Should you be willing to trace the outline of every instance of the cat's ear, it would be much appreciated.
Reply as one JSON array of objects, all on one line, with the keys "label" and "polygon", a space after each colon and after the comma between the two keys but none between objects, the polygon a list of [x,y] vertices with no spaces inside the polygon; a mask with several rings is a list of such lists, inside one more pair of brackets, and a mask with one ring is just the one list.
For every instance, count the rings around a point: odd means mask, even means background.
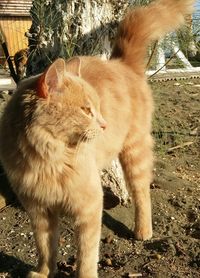
[{"label": "cat's ear", "polygon": [[74,57],[70,59],[66,62],[66,71],[71,73],[77,76],[81,77],[81,58],[79,57]]},{"label": "cat's ear", "polygon": [[65,60],[61,58],[58,58],[57,60],[52,63],[49,67],[40,77],[37,83],[37,95],[42,98],[47,98],[50,92],[58,91],[57,90],[60,86],[62,83],[64,77],[65,69]]}]

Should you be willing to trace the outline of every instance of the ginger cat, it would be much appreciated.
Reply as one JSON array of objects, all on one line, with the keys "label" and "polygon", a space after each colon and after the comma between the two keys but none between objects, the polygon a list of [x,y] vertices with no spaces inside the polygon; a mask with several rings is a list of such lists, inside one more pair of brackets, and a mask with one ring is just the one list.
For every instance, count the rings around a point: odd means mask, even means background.
[{"label": "ginger cat", "polygon": [[1,160],[13,189],[29,215],[31,220],[39,256],[37,271],[32,271],[28,274],[28,278],[40,278],[53,277],[55,272],[58,235],[58,218],[61,211],[67,212],[73,216],[77,234],[78,249],[77,258],[77,278],[98,278],[97,267],[101,228],[102,206],[103,195],[99,175],[99,171],[118,156],[121,162],[129,191],[135,204],[135,238],[142,240],[150,239],[152,235],[151,202],[150,197],[150,184],[152,176],[153,155],[152,151],[151,122],[153,107],[151,92],[146,80],[144,59],[147,46],[151,40],[159,38],[168,32],[177,28],[184,22],[184,15],[192,11],[193,0],[162,0],[153,2],[147,7],[138,8],[130,11],[120,25],[111,59],[107,62],[95,57],[76,57],[66,62],[62,59],[58,59],[42,74],[22,81],[6,108],[1,122],[0,133],[0,152]]},{"label": "ginger cat", "polygon": [[22,49],[16,52],[14,56],[15,69],[16,69],[17,76],[19,79],[20,80],[25,77],[26,67],[28,59],[28,49],[26,48],[27,49]]}]

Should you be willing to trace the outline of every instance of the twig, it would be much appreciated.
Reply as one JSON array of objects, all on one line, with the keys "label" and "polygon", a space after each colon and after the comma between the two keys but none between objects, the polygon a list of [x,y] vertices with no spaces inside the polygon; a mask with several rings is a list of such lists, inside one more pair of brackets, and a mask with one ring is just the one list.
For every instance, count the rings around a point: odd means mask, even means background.
[{"label": "twig", "polygon": [[14,204],[7,204],[6,206],[6,203],[4,207],[0,208],[0,214],[2,212],[6,209],[12,206]]},{"label": "twig", "polygon": [[153,73],[152,75],[148,77],[149,79],[156,75],[157,73],[161,71],[164,67],[168,65],[168,64],[176,55],[180,50],[179,48],[169,59],[170,60],[166,61],[164,65]]},{"label": "twig", "polygon": [[142,277],[143,276],[142,273],[128,273],[127,276],[128,278],[137,277]]},{"label": "twig", "polygon": [[193,144],[195,142],[188,142],[181,144],[174,147],[169,148],[167,151],[168,153],[173,151],[174,150],[178,149],[183,148],[186,146],[189,146]]},{"label": "twig", "polygon": [[153,46],[153,48],[151,54],[147,63],[146,68],[148,69],[149,66],[153,57],[157,47],[158,43],[158,41],[156,41]]},{"label": "twig", "polygon": [[200,136],[200,134],[198,135],[198,131],[199,130],[195,129],[190,132],[186,132],[170,131],[161,131],[163,130],[156,131],[152,131],[152,134],[155,135],[166,134],[186,136],[197,136],[197,137]]}]

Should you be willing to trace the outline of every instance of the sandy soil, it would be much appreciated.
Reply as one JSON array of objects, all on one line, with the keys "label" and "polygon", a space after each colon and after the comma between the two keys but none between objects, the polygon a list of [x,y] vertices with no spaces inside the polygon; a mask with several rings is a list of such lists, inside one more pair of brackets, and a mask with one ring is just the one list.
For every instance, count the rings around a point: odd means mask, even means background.
[{"label": "sandy soil", "polygon": [[[102,237],[100,250],[99,277],[104,278],[136,277],[171,278],[200,277],[200,158],[199,154],[200,146],[200,80],[195,80],[175,81],[151,84],[154,91],[155,107],[155,114],[153,126],[153,133],[156,141],[155,148],[156,157],[155,170],[155,179],[151,186],[153,213],[153,222],[154,234],[151,240],[144,242],[134,240],[131,230],[133,229],[133,208],[131,204],[127,207],[118,206],[111,210],[105,210],[103,216]],[[36,265],[37,255],[29,220],[25,212],[17,205],[10,205],[0,211],[0,277],[25,277],[26,272]],[[62,217],[60,228],[61,234],[59,244],[58,266],[59,272],[58,277],[73,277],[74,264],[76,251],[76,246],[73,236],[73,225],[68,217]],[[0,108],[2,108],[8,97],[1,94]],[[5,184],[5,177],[1,175],[0,182]]]}]

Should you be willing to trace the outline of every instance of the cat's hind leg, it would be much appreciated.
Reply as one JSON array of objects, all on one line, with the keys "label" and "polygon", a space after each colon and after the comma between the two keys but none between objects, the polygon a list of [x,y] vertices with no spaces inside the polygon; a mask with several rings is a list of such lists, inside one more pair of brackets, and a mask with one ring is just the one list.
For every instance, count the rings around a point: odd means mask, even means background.
[{"label": "cat's hind leg", "polygon": [[127,138],[122,151],[119,158],[122,166],[126,181],[127,186],[135,205],[135,227],[134,232],[136,239],[142,240],[146,240],[152,238],[152,228],[151,205],[150,188],[150,184],[152,180],[153,156],[152,148],[154,143],[150,134],[146,134],[140,135],[136,134],[137,138],[132,138],[131,136]]},{"label": "cat's hind leg", "polygon": [[32,205],[31,208],[27,208],[27,211],[31,220],[31,222],[35,238],[35,240],[38,252],[39,258],[38,264],[36,272],[32,271],[28,274],[27,278],[50,278],[54,277],[56,265],[57,248],[58,238],[58,214],[54,212],[54,213],[47,209],[40,208]]}]

